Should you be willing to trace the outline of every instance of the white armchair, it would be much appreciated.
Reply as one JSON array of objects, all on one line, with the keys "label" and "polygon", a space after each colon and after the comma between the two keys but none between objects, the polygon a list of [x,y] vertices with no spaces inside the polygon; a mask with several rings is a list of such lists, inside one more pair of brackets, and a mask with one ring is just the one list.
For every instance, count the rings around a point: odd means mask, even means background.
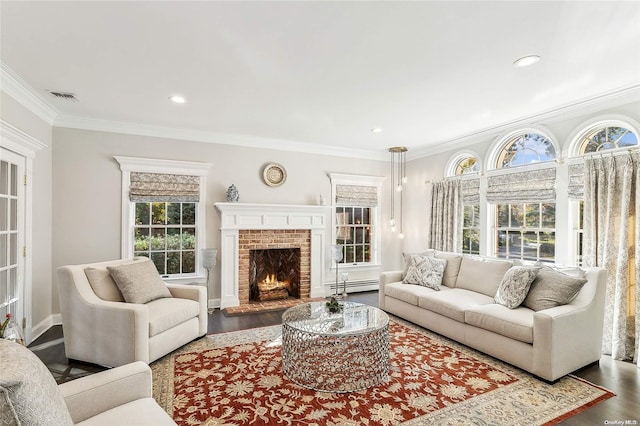
[{"label": "white armchair", "polygon": [[141,362],[136,362],[94,374],[57,385],[52,375],[38,357],[25,347],[0,338],[0,357],[2,364],[0,371],[0,425],[24,425],[37,426],[54,425],[59,426],[76,424],[81,425],[129,425],[144,426],[176,425],[174,421],[156,402],[152,396],[152,375],[149,366]]},{"label": "white armchair", "polygon": [[[137,361],[149,363],[207,333],[207,292],[204,286],[167,284],[172,297],[158,299],[142,304],[124,302],[115,284],[109,275],[107,267],[133,263],[134,258],[60,267],[57,272],[57,282],[61,309],[66,356],[70,359],[114,367]],[[100,287],[96,287],[96,278],[90,283],[85,272],[87,268],[100,275]]]}]

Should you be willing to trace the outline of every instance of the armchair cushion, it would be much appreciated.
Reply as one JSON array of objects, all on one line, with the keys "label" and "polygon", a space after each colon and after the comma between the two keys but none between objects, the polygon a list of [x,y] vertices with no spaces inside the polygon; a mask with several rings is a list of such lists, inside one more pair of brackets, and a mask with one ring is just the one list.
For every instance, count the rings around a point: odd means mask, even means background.
[{"label": "armchair cushion", "polygon": [[0,424],[5,425],[72,425],[73,421],[64,400],[52,375],[38,357],[25,347],[14,342],[0,338],[0,359],[2,363],[0,370]]},{"label": "armchair cushion", "polygon": [[150,259],[149,260],[116,266],[108,266],[107,269],[110,273],[123,296],[125,301],[129,303],[138,303],[143,304],[161,298],[172,297],[166,285],[162,280],[154,264]]},{"label": "armchair cushion", "polygon": [[200,309],[200,304],[194,300],[175,298],[161,298],[147,303],[149,314],[149,336],[152,337],[188,320],[198,316]]},{"label": "armchair cushion", "polygon": [[[121,292],[105,266],[93,266],[83,269],[88,280],[90,285],[97,296],[106,301],[124,302],[125,300]],[[123,259],[121,264],[127,264],[148,259],[145,257],[136,257],[132,259]]]}]

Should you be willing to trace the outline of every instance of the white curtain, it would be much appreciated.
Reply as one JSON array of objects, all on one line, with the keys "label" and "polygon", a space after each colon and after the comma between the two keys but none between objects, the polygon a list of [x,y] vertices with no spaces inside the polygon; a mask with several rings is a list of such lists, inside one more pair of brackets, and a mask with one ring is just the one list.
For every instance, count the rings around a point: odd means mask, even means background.
[{"label": "white curtain", "polygon": [[430,242],[431,248],[438,250],[455,252],[460,251],[462,236],[463,200],[463,192],[461,188],[459,180],[447,180],[433,183],[432,194],[431,219],[431,225]]},{"label": "white curtain", "polygon": [[621,155],[589,158],[585,160],[584,213],[584,258],[586,266],[600,266],[606,268],[608,275],[605,308],[603,343],[603,353],[611,355],[613,359],[632,361],[640,366],[638,346],[640,339],[640,293],[637,283],[640,279],[640,257],[635,249],[640,245],[640,153],[634,152]]}]

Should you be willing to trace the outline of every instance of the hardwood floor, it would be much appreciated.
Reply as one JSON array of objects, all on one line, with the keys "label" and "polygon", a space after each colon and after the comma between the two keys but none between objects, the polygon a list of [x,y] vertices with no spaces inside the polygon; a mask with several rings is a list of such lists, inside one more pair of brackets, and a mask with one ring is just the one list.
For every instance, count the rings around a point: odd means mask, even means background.
[{"label": "hardwood floor", "polygon": [[[573,374],[615,392],[615,396],[565,421],[561,425],[640,425],[640,369],[631,363],[616,361],[604,355],[598,365],[590,366]],[[53,373],[59,383],[99,371],[104,368],[94,365],[68,361],[65,357],[61,326],[54,326],[29,346],[45,363]],[[268,312],[248,315],[227,317],[218,309],[209,314],[208,326],[209,334],[214,334],[280,324],[282,311]],[[378,292],[353,293],[348,296],[348,300],[378,306]]]}]

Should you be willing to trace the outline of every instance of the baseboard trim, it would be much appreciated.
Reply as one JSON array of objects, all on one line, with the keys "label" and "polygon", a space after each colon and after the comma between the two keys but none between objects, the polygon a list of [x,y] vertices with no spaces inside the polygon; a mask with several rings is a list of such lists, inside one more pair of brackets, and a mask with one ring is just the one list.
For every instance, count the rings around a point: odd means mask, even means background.
[{"label": "baseboard trim", "polygon": [[31,339],[29,340],[34,341],[43,334],[50,328],[56,325],[62,325],[62,319],[61,314],[53,314],[48,317],[31,328],[31,334],[30,332]]}]

